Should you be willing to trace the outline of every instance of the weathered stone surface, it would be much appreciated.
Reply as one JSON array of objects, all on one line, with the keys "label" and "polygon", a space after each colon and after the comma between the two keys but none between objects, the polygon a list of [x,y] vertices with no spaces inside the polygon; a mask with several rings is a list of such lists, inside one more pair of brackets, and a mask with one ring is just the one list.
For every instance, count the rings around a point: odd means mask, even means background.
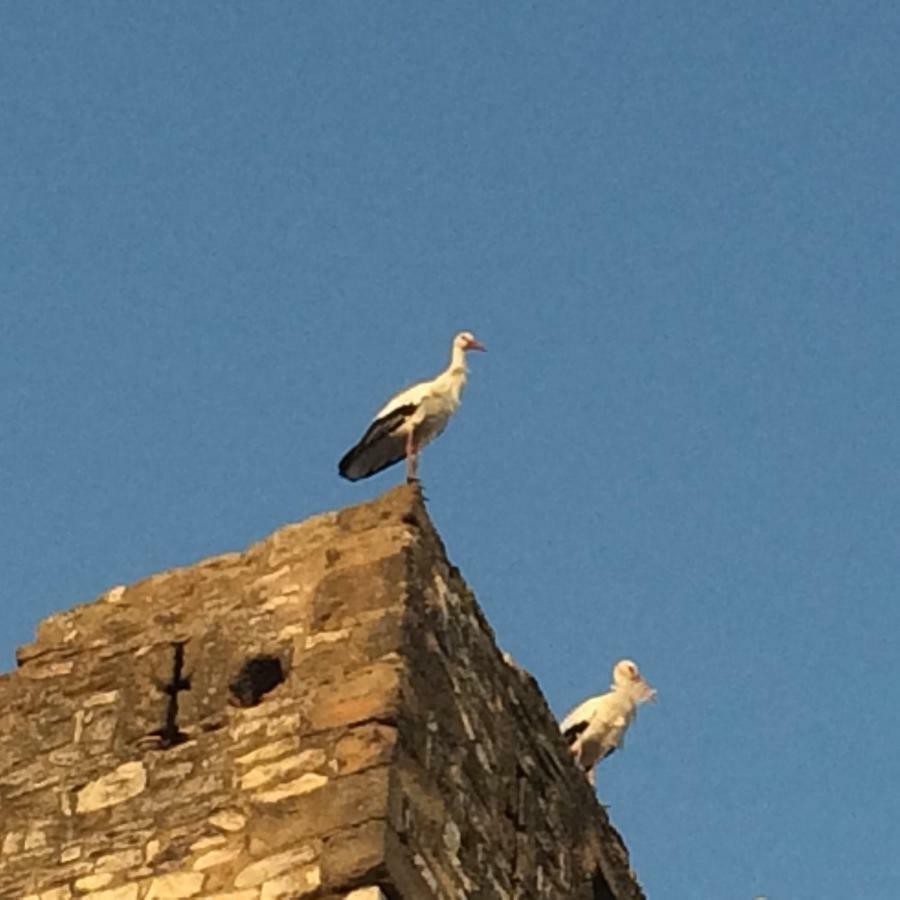
[{"label": "weathered stone surface", "polygon": [[4,837],[0,850],[0,854],[5,855],[13,855],[19,853],[24,844],[24,834],[20,832],[8,832]]},{"label": "weathered stone surface", "polygon": [[176,872],[154,878],[147,893],[142,900],[175,900],[175,898],[188,898],[196,896],[202,890],[205,876],[201,873],[191,872]]},{"label": "weathered stone surface", "polygon": [[327,884],[351,884],[378,870],[384,859],[385,850],[386,822],[376,819],[332,834],[325,840],[321,858],[323,877]]},{"label": "weathered stone surface", "polygon": [[121,763],[115,770],[91,782],[76,794],[76,813],[87,813],[121,803],[138,795],[146,788],[147,774],[142,762]]},{"label": "weathered stone surface", "polygon": [[45,891],[40,894],[30,894],[23,898],[23,900],[68,900],[72,897],[71,890],[66,886]]},{"label": "weathered stone surface", "polygon": [[81,896],[86,900],[137,900],[139,892],[139,888],[137,884],[129,884],[114,888],[90,893]]},{"label": "weathered stone surface", "polygon": [[139,867],[142,861],[142,856],[141,852],[137,847],[119,851],[100,856],[95,863],[95,869],[99,872],[116,872]]},{"label": "weathered stone surface", "polygon": [[357,889],[345,895],[345,900],[387,900],[386,895],[376,886],[372,886]]},{"label": "weathered stone surface", "polygon": [[348,774],[368,767],[388,763],[392,757],[396,741],[396,732],[394,728],[378,724],[363,725],[347,733],[335,744],[334,765],[339,774]]},{"label": "weathered stone surface", "polygon": [[227,838],[221,834],[217,834],[207,837],[203,837],[194,842],[190,845],[190,849],[195,852],[209,849],[213,847],[219,847],[227,842]]},{"label": "weathered stone surface", "polygon": [[261,786],[285,780],[285,776],[293,776],[301,772],[310,772],[324,765],[327,759],[325,752],[320,749],[310,749],[293,756],[283,757],[274,762],[257,765],[241,776],[240,787],[244,790],[251,790]]},{"label": "weathered stone surface", "polygon": [[285,900],[314,892],[321,884],[321,873],[318,865],[311,865],[285,874],[265,882],[262,886],[260,894],[260,900]]},{"label": "weathered stone surface", "polygon": [[76,879],[74,885],[76,891],[83,892],[95,891],[108,885],[112,882],[115,877],[113,873],[98,873],[100,874],[89,875]]},{"label": "weathered stone surface", "polygon": [[224,810],[210,816],[209,821],[213,826],[227,832],[236,832],[242,830],[246,824],[246,817],[238,812],[231,810]]},{"label": "weathered stone surface", "polygon": [[253,889],[238,891],[230,891],[225,893],[205,894],[197,900],[259,900],[260,893],[259,889]]},{"label": "weathered stone surface", "polygon": [[249,865],[239,872],[234,881],[234,886],[238,888],[250,887],[261,884],[276,877],[293,868],[312,861],[316,855],[313,849],[308,847],[301,848],[273,855],[257,861]]},{"label": "weathered stone surface", "polygon": [[231,861],[237,858],[241,855],[241,849],[238,847],[229,847],[231,848],[215,849],[204,853],[194,861],[192,869],[200,871],[222,865]]},{"label": "weathered stone surface", "polygon": [[404,485],[371,502],[287,526],[247,549],[114,588],[93,602],[55,615],[39,625],[35,642],[18,650],[19,670],[0,679],[0,897],[36,900],[179,900],[273,900],[314,895],[319,900],[384,900],[384,896],[444,900],[640,900],[624,846],[568,755],[534,680],[504,660],[470,591],[448,561],[416,488]]},{"label": "weathered stone surface", "polygon": [[327,777],[314,773],[308,773],[291,781],[282,783],[277,787],[258,793],[255,798],[261,803],[275,803],[288,798],[310,793],[326,785],[328,781]]}]

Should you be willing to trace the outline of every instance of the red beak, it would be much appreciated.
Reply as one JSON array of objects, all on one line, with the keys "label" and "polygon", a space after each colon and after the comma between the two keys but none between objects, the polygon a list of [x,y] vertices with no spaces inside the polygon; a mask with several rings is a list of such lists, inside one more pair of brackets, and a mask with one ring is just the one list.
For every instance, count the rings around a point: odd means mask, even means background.
[{"label": "red beak", "polygon": [[486,352],[486,347],[476,339],[472,338],[468,342],[466,346],[466,350],[475,350],[479,351]]}]

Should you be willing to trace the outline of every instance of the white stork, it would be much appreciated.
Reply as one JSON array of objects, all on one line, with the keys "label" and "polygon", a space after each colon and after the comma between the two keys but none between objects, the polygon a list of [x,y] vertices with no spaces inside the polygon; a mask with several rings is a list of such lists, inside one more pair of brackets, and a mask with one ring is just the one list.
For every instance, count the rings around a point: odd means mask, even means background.
[{"label": "white stork", "polygon": [[586,772],[590,784],[594,785],[594,766],[604,758],[623,746],[625,733],[636,715],[638,704],[655,699],[656,692],[643,678],[636,664],[632,660],[624,659],[616,663],[612,671],[613,681],[610,692],[585,700],[565,716],[560,725],[561,730],[577,763]]},{"label": "white stork", "polygon": [[416,477],[418,452],[444,430],[449,419],[458,407],[467,376],[466,352],[472,350],[485,351],[485,347],[469,332],[461,332],[453,339],[450,362],[446,369],[432,380],[416,383],[397,394],[379,411],[359,442],[344,455],[339,464],[339,475],[352,481],[368,477],[406,458],[408,481]]}]

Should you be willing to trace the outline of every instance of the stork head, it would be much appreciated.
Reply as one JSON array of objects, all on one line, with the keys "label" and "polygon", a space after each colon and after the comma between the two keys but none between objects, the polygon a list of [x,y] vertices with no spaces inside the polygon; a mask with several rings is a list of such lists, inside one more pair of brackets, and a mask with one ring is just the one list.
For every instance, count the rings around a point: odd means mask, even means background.
[{"label": "stork head", "polygon": [[616,663],[613,669],[613,689],[627,691],[639,702],[643,702],[656,699],[656,692],[644,679],[636,663],[629,659],[623,659]]},{"label": "stork head", "polygon": [[455,337],[453,344],[454,348],[464,351],[476,350],[477,351],[486,351],[486,347],[482,343],[478,341],[472,333],[467,331],[459,332]]}]

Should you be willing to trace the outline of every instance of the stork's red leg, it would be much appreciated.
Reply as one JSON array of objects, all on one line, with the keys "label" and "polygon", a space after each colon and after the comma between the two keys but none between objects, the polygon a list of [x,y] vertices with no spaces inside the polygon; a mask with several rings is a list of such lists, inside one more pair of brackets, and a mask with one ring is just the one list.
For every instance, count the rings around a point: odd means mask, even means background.
[{"label": "stork's red leg", "polygon": [[411,431],[407,434],[406,445],[407,477],[407,481],[414,481],[417,476],[417,459],[415,446],[413,438],[413,432]]}]

